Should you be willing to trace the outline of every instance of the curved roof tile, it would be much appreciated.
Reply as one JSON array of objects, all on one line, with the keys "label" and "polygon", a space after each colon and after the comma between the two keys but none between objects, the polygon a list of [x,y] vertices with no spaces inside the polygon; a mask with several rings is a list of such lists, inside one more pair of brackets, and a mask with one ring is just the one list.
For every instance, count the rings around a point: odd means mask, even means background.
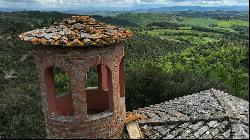
[{"label": "curved roof tile", "polygon": [[97,46],[103,46],[118,43],[132,36],[132,32],[126,29],[121,28],[114,26],[103,24],[105,23],[98,22],[94,19],[88,16],[73,16],[70,18],[65,19],[60,22],[56,22],[49,27],[45,27],[42,29],[38,29],[19,34],[20,39],[38,46],[57,46],[74,47]]}]

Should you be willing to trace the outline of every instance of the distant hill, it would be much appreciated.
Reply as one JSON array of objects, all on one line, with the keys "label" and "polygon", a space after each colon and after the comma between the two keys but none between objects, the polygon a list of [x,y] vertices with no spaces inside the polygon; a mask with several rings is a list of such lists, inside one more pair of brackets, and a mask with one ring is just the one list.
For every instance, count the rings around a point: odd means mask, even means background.
[{"label": "distant hill", "polygon": [[[159,5],[157,6],[158,8],[150,8],[149,6],[143,5],[136,5],[138,6],[130,7],[126,7],[122,8],[112,7],[106,8],[108,7],[101,7],[97,8],[91,7],[80,8],[68,9],[59,8],[55,9],[56,8],[44,9],[40,9],[41,12],[42,11],[56,11],[73,14],[87,14],[110,15],[110,14],[114,15],[119,13],[128,12],[140,13],[155,12],[159,13],[160,12],[182,11],[217,11],[215,10],[224,11],[249,11],[249,7],[247,6],[225,6],[211,7],[191,6],[181,6],[163,7],[159,7]],[[8,8],[1,8],[0,6],[0,11],[8,12],[19,11],[24,11],[24,10],[28,11],[32,11],[39,10],[39,9],[28,9]],[[150,6],[152,7],[156,7],[156,6]]]},{"label": "distant hill", "polygon": [[17,9],[7,8],[0,8],[0,11],[6,12],[19,11]]},{"label": "distant hill", "polygon": [[143,12],[141,13],[148,12],[163,12],[180,11],[214,11],[218,10],[223,11],[249,11],[249,7],[247,6],[225,6],[213,7],[209,7],[193,6],[174,6],[172,7],[165,7],[157,8],[141,9],[133,10],[130,12]]}]

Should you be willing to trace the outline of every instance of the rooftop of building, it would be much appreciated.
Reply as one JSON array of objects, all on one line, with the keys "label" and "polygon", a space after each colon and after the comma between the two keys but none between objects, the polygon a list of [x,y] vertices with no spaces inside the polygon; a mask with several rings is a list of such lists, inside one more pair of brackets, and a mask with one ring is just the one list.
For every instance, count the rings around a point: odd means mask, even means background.
[{"label": "rooftop of building", "polygon": [[134,122],[138,123],[139,129],[141,133],[143,138],[150,139],[245,139],[249,138],[249,102],[234,96],[228,94],[218,90],[213,89],[207,90],[194,94],[178,98],[158,104],[152,105],[148,107],[140,108],[127,113],[127,124]]},{"label": "rooftop of building", "polygon": [[42,29],[37,29],[30,31],[22,33],[19,36],[20,39],[30,43],[37,46],[53,46],[74,47],[98,46],[105,46],[118,43],[132,36],[132,32],[126,29],[120,28],[115,26],[107,25],[103,23],[99,22],[92,18],[88,16],[73,16],[70,18],[65,19],[60,22],[56,22],[49,27],[45,27]]}]

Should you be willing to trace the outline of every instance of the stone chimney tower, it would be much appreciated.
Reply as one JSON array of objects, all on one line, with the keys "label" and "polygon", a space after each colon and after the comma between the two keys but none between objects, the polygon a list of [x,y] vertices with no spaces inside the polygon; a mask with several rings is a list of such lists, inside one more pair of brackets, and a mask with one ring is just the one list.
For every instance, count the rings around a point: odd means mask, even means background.
[{"label": "stone chimney tower", "polygon": [[[125,107],[124,84],[124,49],[121,41],[129,37],[133,34],[127,30],[113,26],[103,24],[87,16],[73,16],[58,23],[56,21],[52,26],[34,30],[20,34],[18,38],[31,43],[35,46],[34,52],[38,75],[40,80],[43,109],[45,119],[47,138],[110,138],[120,135],[123,129],[126,111]],[[97,87],[86,87],[86,77],[88,72],[92,67],[96,67],[96,71],[98,76],[98,83]],[[62,80],[68,78],[69,82],[68,87],[68,91],[59,97],[56,93],[65,87],[57,87],[56,79]],[[56,77],[54,72],[59,70],[64,72],[67,77]]]}]

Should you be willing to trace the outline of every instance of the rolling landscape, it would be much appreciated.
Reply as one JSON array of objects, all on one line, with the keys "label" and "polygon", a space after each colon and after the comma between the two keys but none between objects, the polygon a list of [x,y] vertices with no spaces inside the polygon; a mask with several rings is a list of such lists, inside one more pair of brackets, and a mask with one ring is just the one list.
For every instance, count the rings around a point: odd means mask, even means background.
[{"label": "rolling landscape", "polygon": [[[167,10],[163,8],[144,9],[121,12],[108,12],[104,14],[76,13],[80,15],[88,14],[98,21],[128,29],[133,32],[134,36],[124,42],[125,50],[125,80],[126,108],[128,112],[136,109],[198,92],[212,88],[218,89],[245,100],[249,101],[249,26],[249,15],[247,10],[237,10],[225,8],[227,10],[191,10],[193,9],[181,10],[178,6],[176,11]],[[40,91],[40,86],[32,52],[34,46],[23,42],[17,38],[20,33],[43,27],[49,26],[54,23],[76,14],[75,12],[37,11],[7,11],[0,12],[0,119],[0,138],[45,138],[46,134],[45,130]],[[56,78],[56,82],[62,85],[66,85],[67,79],[60,75]],[[89,84],[95,84],[96,74],[92,73],[89,78]]]}]

